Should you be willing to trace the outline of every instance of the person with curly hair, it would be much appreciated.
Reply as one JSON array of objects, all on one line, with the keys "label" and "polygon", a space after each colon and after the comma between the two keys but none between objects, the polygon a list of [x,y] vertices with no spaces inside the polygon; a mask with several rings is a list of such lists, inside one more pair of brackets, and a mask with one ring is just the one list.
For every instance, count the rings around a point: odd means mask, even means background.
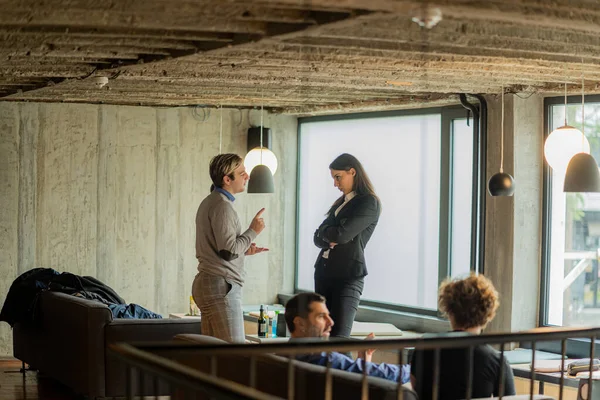
[{"label": "person with curly hair", "polygon": [[[494,317],[499,304],[498,294],[491,281],[482,275],[472,274],[464,279],[448,279],[441,284],[438,294],[438,303],[440,311],[448,317],[453,332],[444,336],[471,335],[479,335],[486,326]],[[506,359],[502,360],[499,353],[488,345],[478,345],[473,348],[473,356],[471,398],[482,398],[499,395],[499,378],[504,368],[504,395],[515,395],[515,390],[513,373]],[[439,399],[449,400],[469,398],[467,394],[469,363],[469,351],[466,347],[454,349],[441,349],[440,354]],[[416,350],[413,354],[411,362],[411,382],[420,400],[432,400],[434,361],[434,350]]]}]

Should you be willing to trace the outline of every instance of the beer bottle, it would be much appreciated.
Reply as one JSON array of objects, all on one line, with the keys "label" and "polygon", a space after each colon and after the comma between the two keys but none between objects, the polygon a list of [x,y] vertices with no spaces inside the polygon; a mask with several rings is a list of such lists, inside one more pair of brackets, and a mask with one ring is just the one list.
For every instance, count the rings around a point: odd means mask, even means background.
[{"label": "beer bottle", "polygon": [[260,313],[258,321],[258,337],[265,338],[267,333],[267,324],[264,313],[264,308],[262,304],[260,307]]}]

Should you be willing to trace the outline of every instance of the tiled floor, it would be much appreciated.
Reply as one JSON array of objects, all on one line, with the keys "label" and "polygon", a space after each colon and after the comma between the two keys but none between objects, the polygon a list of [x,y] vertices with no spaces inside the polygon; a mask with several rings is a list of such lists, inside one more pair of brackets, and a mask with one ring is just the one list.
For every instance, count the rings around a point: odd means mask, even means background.
[{"label": "tiled floor", "polygon": [[35,372],[29,371],[24,375],[19,371],[21,367],[21,362],[15,359],[0,358],[0,400],[30,400],[34,399],[47,400],[65,400],[80,399],[66,388],[51,379],[40,376]]}]

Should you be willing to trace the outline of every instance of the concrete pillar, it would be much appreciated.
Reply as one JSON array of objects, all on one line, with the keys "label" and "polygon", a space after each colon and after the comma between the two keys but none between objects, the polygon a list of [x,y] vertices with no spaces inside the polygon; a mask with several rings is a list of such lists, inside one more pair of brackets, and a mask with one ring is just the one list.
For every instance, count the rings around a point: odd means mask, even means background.
[{"label": "concrete pillar", "polygon": [[[513,197],[492,197],[487,194],[486,213],[485,273],[494,283],[500,295],[501,304],[496,317],[488,327],[487,332],[510,331],[519,331],[536,327],[538,322],[541,250],[543,134],[543,99],[537,95],[521,98],[514,95],[505,95],[504,136],[504,171],[514,176],[516,189]],[[488,96],[488,120],[487,179],[500,170],[500,143],[501,109],[500,96]]]}]

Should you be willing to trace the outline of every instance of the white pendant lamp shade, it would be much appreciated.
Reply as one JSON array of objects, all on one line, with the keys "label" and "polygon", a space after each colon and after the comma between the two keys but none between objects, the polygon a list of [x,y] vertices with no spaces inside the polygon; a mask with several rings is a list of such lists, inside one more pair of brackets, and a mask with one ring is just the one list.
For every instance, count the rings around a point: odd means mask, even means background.
[{"label": "white pendant lamp shade", "polygon": [[[262,164],[266,165],[269,169],[273,175],[274,175],[277,170],[278,166],[277,158],[273,152],[267,148],[257,147],[249,151],[244,160],[244,165],[246,169],[246,172],[250,175],[252,171],[257,165]],[[262,162],[260,161],[262,156]]]},{"label": "white pendant lamp shade", "polygon": [[588,154],[590,153],[590,145],[588,139],[584,136],[582,132],[572,126],[564,125],[554,130],[547,138],[544,147],[544,152],[546,160],[552,169],[564,173],[567,169],[569,162],[574,155],[582,152]]}]

